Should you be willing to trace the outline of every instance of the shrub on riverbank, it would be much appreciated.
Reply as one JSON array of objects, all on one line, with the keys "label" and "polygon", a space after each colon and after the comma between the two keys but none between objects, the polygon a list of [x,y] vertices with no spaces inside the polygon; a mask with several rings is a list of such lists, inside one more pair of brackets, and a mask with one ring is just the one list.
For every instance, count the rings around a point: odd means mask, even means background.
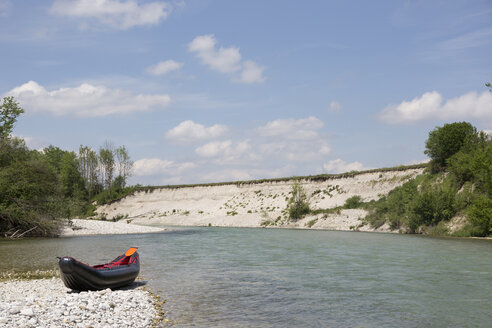
[{"label": "shrub on riverbank", "polygon": [[295,181],[292,186],[292,195],[288,202],[287,209],[288,209],[289,217],[292,221],[296,221],[303,217],[310,212],[309,204],[307,200],[307,196],[301,184],[297,181]]},{"label": "shrub on riverbank", "polygon": [[42,155],[35,151],[29,150],[21,139],[13,138],[0,138],[0,233],[5,236],[39,235],[48,236],[56,235],[60,226],[58,218],[66,209],[63,194],[63,190],[58,183],[57,177],[46,162],[42,160]]},{"label": "shrub on riverbank", "polygon": [[470,236],[484,237],[492,233],[492,199],[481,196],[475,200],[471,206],[467,209],[468,211],[469,225],[465,227],[465,231],[469,231]]},{"label": "shrub on riverbank", "polygon": [[363,204],[362,197],[359,195],[355,195],[347,199],[344,205],[344,208],[349,209],[355,209],[361,207]]},{"label": "shrub on riverbank", "polygon": [[132,192],[139,186],[126,188],[126,179],[130,174],[132,163],[125,146],[116,148],[108,141],[98,154],[88,147],[80,147],[79,154],[52,146],[47,147],[40,151],[29,149],[23,140],[11,135],[17,117],[24,112],[12,97],[5,97],[0,107],[0,236],[15,238],[23,236],[57,236],[64,220],[85,215],[95,212],[93,202],[100,204],[120,198]]},{"label": "shrub on riverbank", "polygon": [[[394,189],[386,196],[368,205],[369,214],[365,219],[374,227],[379,227],[387,221],[391,228],[413,233],[431,230],[435,233],[445,233],[444,224],[457,214],[462,214],[468,218],[468,223],[459,231],[453,234],[457,236],[486,236],[491,234],[492,206],[492,145],[492,139],[483,132],[479,132],[468,123],[458,123],[448,124],[431,132],[429,139],[435,138],[437,132],[442,133],[448,129],[467,132],[459,134],[454,140],[459,144],[452,146],[442,144],[445,150],[433,149],[434,154],[442,154],[430,162],[428,172]],[[436,143],[427,141],[427,145],[431,144],[437,148]]]}]

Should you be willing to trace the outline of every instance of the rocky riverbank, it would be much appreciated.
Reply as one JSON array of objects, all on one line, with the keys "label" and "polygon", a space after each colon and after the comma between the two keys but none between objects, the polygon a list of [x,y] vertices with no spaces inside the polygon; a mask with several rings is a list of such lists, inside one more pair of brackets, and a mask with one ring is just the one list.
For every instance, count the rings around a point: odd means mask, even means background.
[{"label": "rocky riverbank", "polygon": [[130,327],[152,327],[160,320],[159,301],[148,291],[144,290],[142,286],[137,282],[125,290],[108,290],[85,292],[73,292],[64,286],[63,282],[58,277],[49,279],[25,280],[16,280],[0,282],[0,327],[7,327]]}]

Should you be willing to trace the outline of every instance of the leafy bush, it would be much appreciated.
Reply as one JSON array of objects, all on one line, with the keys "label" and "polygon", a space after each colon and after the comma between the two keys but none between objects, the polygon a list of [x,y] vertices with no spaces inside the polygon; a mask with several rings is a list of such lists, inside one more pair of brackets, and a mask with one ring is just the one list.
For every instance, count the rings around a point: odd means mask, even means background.
[{"label": "leafy bush", "polygon": [[438,127],[431,131],[425,145],[426,149],[424,153],[428,155],[431,159],[431,169],[435,172],[446,167],[446,160],[455,154],[468,142],[472,142],[472,140],[477,134],[476,128],[467,122],[455,122],[457,123],[446,124],[442,127]]},{"label": "leafy bush", "polygon": [[474,236],[483,237],[487,236],[488,234],[492,233],[492,199],[484,196],[477,198],[469,208],[467,212],[470,226],[470,235]]},{"label": "leafy bush", "polygon": [[115,222],[120,221],[120,220],[128,218],[128,214],[118,214],[112,218],[112,221]]},{"label": "leafy bush", "polygon": [[56,176],[45,162],[39,160],[40,154],[35,151],[30,151],[21,139],[0,138],[0,232],[6,236],[17,235],[29,231],[26,235],[52,236],[57,234],[62,221],[58,219],[67,208],[66,202]]},{"label": "leafy bush", "polygon": [[478,191],[492,195],[492,140],[482,132],[479,134],[474,143],[469,143],[462,150],[451,157],[448,161],[449,172],[454,175],[458,183],[462,185],[468,182],[472,182]]},{"label": "leafy bush", "polygon": [[421,193],[415,198],[411,211],[413,215],[410,215],[409,226],[412,231],[415,231],[418,226],[425,225],[437,225],[439,222],[448,220],[455,214],[454,199],[455,192],[451,189],[447,189],[440,186],[429,188]]},{"label": "leafy bush", "polygon": [[449,230],[444,221],[442,221],[437,224],[437,225],[430,227],[425,230],[425,233],[432,236],[438,236],[447,235],[449,232]]},{"label": "leafy bush", "polygon": [[408,219],[411,214],[412,203],[418,193],[418,184],[422,181],[422,177],[417,177],[390,191],[388,195],[381,198],[378,201],[369,203],[368,205],[370,212],[366,219],[373,227],[378,228],[386,222],[388,221],[392,229],[398,229],[403,225],[408,223]]},{"label": "leafy bush", "polygon": [[308,222],[306,224],[307,227],[310,228],[316,223],[318,219],[315,219],[311,220]]},{"label": "leafy bush", "polygon": [[459,212],[465,209],[472,204],[473,200],[477,197],[475,193],[476,189],[474,185],[470,182],[466,182],[456,194],[455,197],[455,208],[456,212]]},{"label": "leafy bush", "polygon": [[363,205],[362,198],[362,197],[358,195],[355,195],[347,199],[344,205],[344,208],[349,209],[355,209],[360,207]]},{"label": "leafy bush", "polygon": [[94,201],[99,205],[100,205],[113,202],[133,193],[134,192],[139,190],[140,186],[138,185],[134,186],[122,188],[113,188],[105,190],[97,194],[93,197],[93,201]]},{"label": "leafy bush", "polygon": [[394,189],[386,196],[375,202],[371,202],[366,205],[371,212],[366,218],[373,227],[378,227],[388,221],[391,229],[399,229],[403,227],[407,228],[409,232],[417,232],[421,226],[436,226],[439,222],[449,220],[457,211],[455,196],[457,192],[457,188],[451,179],[443,174],[431,174],[420,176],[407,182],[401,186]]},{"label": "leafy bush", "polygon": [[302,186],[301,186],[296,180],[292,186],[292,195],[288,202],[287,207],[289,214],[289,218],[294,221],[298,220],[310,212],[309,203],[308,203],[306,194]]}]

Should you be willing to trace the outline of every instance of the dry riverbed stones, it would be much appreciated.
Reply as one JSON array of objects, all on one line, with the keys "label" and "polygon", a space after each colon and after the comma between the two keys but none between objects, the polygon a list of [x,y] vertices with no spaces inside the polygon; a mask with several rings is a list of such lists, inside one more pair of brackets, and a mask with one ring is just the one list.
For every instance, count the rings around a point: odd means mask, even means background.
[{"label": "dry riverbed stones", "polygon": [[76,293],[65,287],[59,278],[28,280],[14,280],[0,283],[0,327],[85,327],[151,327],[159,313],[156,309],[156,301],[151,293],[140,288],[124,290],[107,290]]}]

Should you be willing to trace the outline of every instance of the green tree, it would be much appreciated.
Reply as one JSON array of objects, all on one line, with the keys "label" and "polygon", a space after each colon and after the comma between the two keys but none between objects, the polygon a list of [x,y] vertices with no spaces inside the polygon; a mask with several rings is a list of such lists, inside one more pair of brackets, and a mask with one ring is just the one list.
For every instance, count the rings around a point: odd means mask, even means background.
[{"label": "green tree", "polygon": [[477,136],[477,129],[467,122],[458,122],[456,123],[446,124],[442,127],[438,127],[431,131],[425,145],[427,149],[423,152],[431,158],[431,168],[434,173],[445,168],[447,164],[447,160],[456,153],[468,142],[472,143]]},{"label": "green tree", "polygon": [[118,177],[117,175],[118,181],[118,185],[122,188],[126,187],[126,182],[127,178],[131,175],[131,171],[133,164],[131,160],[128,152],[125,146],[120,147],[116,148],[115,153],[117,161]]},{"label": "green tree", "polygon": [[288,210],[290,219],[294,221],[298,220],[310,212],[309,203],[308,203],[306,194],[301,184],[296,180],[292,186],[292,195],[288,202],[287,208]]},{"label": "green tree", "polygon": [[9,137],[13,129],[14,125],[17,120],[17,117],[21,114],[25,112],[14,99],[13,97],[4,97],[2,105],[0,107],[0,138],[5,138]]},{"label": "green tree", "polygon": [[63,206],[63,200],[55,174],[46,161],[40,160],[41,156],[38,152],[29,150],[21,139],[14,138],[10,139],[0,138],[0,232],[6,236],[28,232],[28,235],[38,235],[49,236],[56,235],[60,226],[59,220]]},{"label": "green tree", "polygon": [[74,152],[66,151],[54,146],[49,146],[43,150],[45,160],[49,165],[58,179],[64,195],[69,198],[74,197],[80,197],[84,192],[84,183],[83,178],[78,169],[79,164],[77,156]]},{"label": "green tree", "polygon": [[359,195],[355,195],[347,199],[344,205],[344,208],[351,209],[355,209],[361,207],[363,204],[362,197]]},{"label": "green tree", "polygon": [[52,145],[50,145],[50,146],[43,149],[44,159],[46,161],[53,171],[55,175],[59,175],[60,174],[62,159],[64,155],[65,151],[59,148]]},{"label": "green tree", "polygon": [[470,181],[478,191],[492,196],[492,139],[484,133],[480,132],[475,143],[466,145],[457,153],[448,159],[448,170],[456,179],[459,184],[462,185]]},{"label": "green tree", "polygon": [[85,146],[80,146],[78,160],[79,158],[79,170],[83,178],[86,189],[90,199],[95,193],[97,182],[99,161],[96,152],[89,147]]},{"label": "green tree", "polygon": [[418,194],[418,188],[422,178],[420,177],[412,179],[390,191],[387,196],[383,196],[377,201],[372,203],[373,208],[370,212],[367,218],[373,227],[379,227],[388,221],[392,229],[398,229],[403,226],[408,225],[409,217],[413,215],[412,209],[414,201]]},{"label": "green tree", "polygon": [[103,185],[104,185],[106,189],[110,189],[113,181],[113,176],[115,163],[113,147],[109,143],[105,143],[107,144],[99,150],[99,160],[101,167],[100,166],[101,177],[101,181]]},{"label": "green tree", "polygon": [[63,155],[60,165],[60,178],[63,190],[65,197],[74,198],[83,198],[85,193],[85,188],[83,179],[78,169],[78,160],[76,154],[73,152],[66,151]]},{"label": "green tree", "polygon": [[449,220],[455,213],[454,195],[456,191],[441,185],[436,186],[431,186],[424,189],[416,198],[413,205],[412,211],[414,215],[411,216],[410,227],[413,229],[422,224],[429,225],[435,225],[444,220],[445,221]]},{"label": "green tree", "polygon": [[70,151],[66,151],[54,146],[49,146],[43,150],[41,157],[49,166],[56,177],[61,195],[64,197],[63,202],[64,203],[62,216],[66,217],[70,217],[82,214],[87,204],[87,193],[85,189],[84,181],[82,176],[78,169],[79,165],[78,159],[75,153]]}]

